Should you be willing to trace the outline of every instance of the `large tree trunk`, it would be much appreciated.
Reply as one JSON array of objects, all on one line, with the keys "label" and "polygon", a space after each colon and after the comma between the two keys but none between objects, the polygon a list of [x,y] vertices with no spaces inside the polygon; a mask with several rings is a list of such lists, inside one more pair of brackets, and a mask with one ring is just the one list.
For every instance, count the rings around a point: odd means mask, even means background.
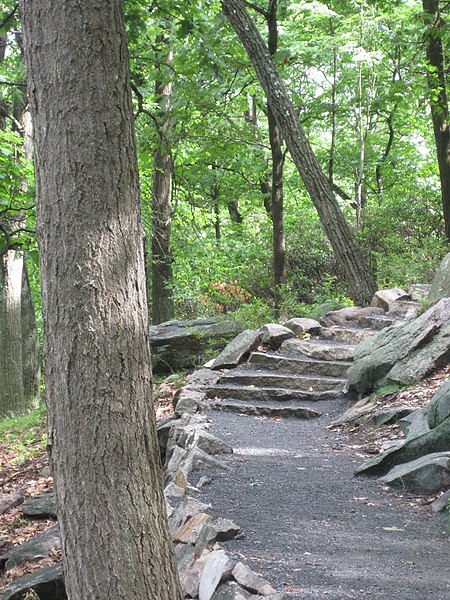
[{"label": "large tree trunk", "polygon": [[431,69],[428,73],[428,86],[430,93],[431,112],[440,178],[441,192],[446,238],[450,242],[450,130],[448,101],[446,89],[444,55],[442,38],[444,24],[441,18],[438,0],[423,0],[422,4],[426,15],[426,23],[431,26],[427,36],[427,47],[426,56]]},{"label": "large tree trunk", "polygon": [[173,53],[171,40],[172,32],[172,23],[169,19],[166,24],[167,35],[157,35],[156,44],[158,49],[162,48],[163,59],[157,62],[158,77],[155,86],[155,94],[158,107],[158,131],[159,137],[157,150],[154,158],[153,173],[152,202],[152,323],[156,324],[170,320],[173,316],[174,308],[172,297],[172,282],[173,278],[172,269],[171,232],[172,216],[172,180],[173,168],[170,136],[172,127],[171,109],[172,105],[172,72],[170,68]]},{"label": "large tree trunk", "polygon": [[137,166],[132,117],[127,49],[121,0],[74,1],[23,0],[22,11],[28,85],[35,135],[38,236],[40,247],[44,327],[45,376],[49,423],[48,442],[53,468],[68,597],[72,600],[151,600],[182,600],[165,511],[152,401],[147,306]]},{"label": "large tree trunk", "polygon": [[370,302],[376,287],[375,280],[363,251],[356,239],[353,231],[346,221],[334,198],[331,186],[323,172],[301,126],[297,115],[264,42],[255,26],[239,0],[222,0],[223,10],[246,49],[253,66],[266,95],[272,111],[278,123],[290,153],[318,213],[327,236],[333,248],[336,257],[343,270],[349,286],[349,292],[353,300],[360,304],[366,304]]}]

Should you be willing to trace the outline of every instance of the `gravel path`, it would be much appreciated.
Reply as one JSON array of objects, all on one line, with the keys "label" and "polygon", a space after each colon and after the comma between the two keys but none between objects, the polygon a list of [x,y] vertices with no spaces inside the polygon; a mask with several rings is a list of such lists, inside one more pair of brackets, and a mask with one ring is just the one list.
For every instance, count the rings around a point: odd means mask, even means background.
[{"label": "gravel path", "polygon": [[243,530],[244,538],[225,543],[227,550],[264,575],[278,590],[289,592],[288,599],[323,599],[450,600],[448,524],[446,515],[433,516],[429,509],[419,505],[415,498],[383,486],[377,480],[365,477],[353,478],[353,470],[364,459],[349,447],[350,442],[346,434],[325,430],[330,420],[346,408],[345,404],[335,401],[317,403],[325,413],[323,418],[303,421],[295,419],[279,420],[225,413],[207,413],[212,421],[210,431],[233,446],[236,452],[225,460],[232,470],[204,472],[212,477],[212,483],[202,490],[201,500],[211,502],[213,515],[233,519]]}]

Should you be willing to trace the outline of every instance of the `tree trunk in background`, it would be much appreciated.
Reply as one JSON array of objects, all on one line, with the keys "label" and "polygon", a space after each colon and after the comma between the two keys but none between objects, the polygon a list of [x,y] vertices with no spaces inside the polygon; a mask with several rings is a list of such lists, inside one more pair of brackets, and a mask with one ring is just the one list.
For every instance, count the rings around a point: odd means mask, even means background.
[{"label": "tree trunk in background", "polygon": [[346,221],[335,200],[330,183],[323,172],[301,126],[297,115],[265,44],[254,24],[238,0],[221,0],[224,12],[244,45],[261,84],[265,92],[272,111],[278,123],[290,153],[314,205],[317,210],[326,234],[333,248],[336,257],[348,282],[350,295],[357,304],[369,304],[376,289],[374,277],[363,251],[357,241],[354,233]]},{"label": "tree trunk in background", "polygon": [[22,412],[26,408],[24,392],[22,360],[23,360],[21,309],[22,281],[24,262],[20,252],[10,249],[4,256],[0,257],[0,392],[0,414],[3,416]]},{"label": "tree trunk in background", "polygon": [[425,22],[431,26],[428,32],[426,57],[431,69],[428,74],[428,86],[430,94],[430,99],[432,119],[437,156],[440,178],[442,203],[445,227],[445,236],[450,242],[450,131],[448,101],[446,89],[444,55],[442,37],[444,24],[440,15],[438,0],[422,0],[423,9],[426,14]]},{"label": "tree trunk in background", "polygon": [[170,66],[173,55],[171,38],[173,28],[171,20],[166,22],[167,35],[158,35],[156,41],[157,49],[162,48],[161,53],[163,60],[159,61],[156,66],[158,77],[155,83],[155,95],[158,106],[157,120],[159,137],[157,150],[154,159],[154,168],[152,192],[152,323],[156,324],[170,320],[174,314],[174,306],[172,298],[172,256],[171,245],[172,201],[172,180],[173,168],[170,136],[172,127],[171,107],[172,97],[172,79],[173,75]]},{"label": "tree trunk in background", "polygon": [[148,320],[138,176],[122,1],[23,0],[22,11],[27,77],[35,137],[38,238],[40,247],[44,327],[45,378],[49,423],[48,442],[53,468],[59,526],[61,532],[66,586],[69,600],[182,600],[165,508],[151,394],[152,387],[148,335]]},{"label": "tree trunk in background", "polygon": [[37,408],[40,400],[40,380],[41,376],[40,355],[40,349],[35,310],[33,302],[26,264],[25,260],[22,273],[21,300],[21,324],[22,346],[22,365],[24,401],[27,409],[32,408]]},{"label": "tree trunk in background", "polygon": [[[269,135],[272,159],[271,210],[273,233],[273,252],[274,282],[276,286],[281,285],[286,283],[286,270],[285,257],[286,251],[285,238],[283,196],[283,177],[284,155],[282,149],[282,133],[269,103],[267,115],[268,117]],[[266,16],[268,28],[268,48],[272,58],[278,50],[277,0],[271,0],[269,4],[269,9]]]}]

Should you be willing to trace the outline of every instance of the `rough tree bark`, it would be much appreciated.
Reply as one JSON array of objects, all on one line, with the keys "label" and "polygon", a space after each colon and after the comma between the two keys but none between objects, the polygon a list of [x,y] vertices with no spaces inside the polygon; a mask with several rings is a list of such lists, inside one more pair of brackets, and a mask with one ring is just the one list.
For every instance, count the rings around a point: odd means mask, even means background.
[{"label": "rough tree bark", "polygon": [[438,0],[423,0],[422,4],[425,15],[425,21],[430,28],[428,32],[426,56],[430,67],[427,78],[431,101],[431,111],[441,188],[441,193],[446,239],[450,242],[450,130],[448,100],[446,88],[444,52],[442,38],[444,23],[441,17]]},{"label": "rough tree bark", "polygon": [[354,233],[346,221],[334,197],[330,183],[323,172],[300,124],[298,117],[281,80],[268,50],[257,29],[239,0],[222,0],[222,7],[224,12],[246,49],[285,140],[289,151],[321,220],[322,224],[336,256],[348,282],[350,295],[356,303],[365,304],[370,302],[376,287],[374,277],[363,251],[356,239]]},{"label": "rough tree bark", "polygon": [[23,0],[22,11],[28,87],[35,132],[38,237],[40,246],[44,328],[45,376],[49,423],[48,442],[53,468],[68,597],[72,600],[128,600],[182,600],[167,524],[151,395],[151,375],[148,336],[148,321],[138,178],[122,0]]},{"label": "rough tree bark", "polygon": [[159,139],[153,167],[152,206],[152,323],[157,324],[170,320],[174,313],[174,306],[172,298],[172,286],[173,276],[172,269],[171,230],[173,210],[172,205],[172,182],[173,168],[171,142],[172,117],[171,113],[172,105],[173,75],[170,67],[173,57],[173,51],[171,38],[173,27],[172,22],[169,18],[165,24],[166,33],[157,36],[156,43],[157,49],[163,60],[156,61],[157,79],[155,83],[155,95],[158,106],[157,118]]}]

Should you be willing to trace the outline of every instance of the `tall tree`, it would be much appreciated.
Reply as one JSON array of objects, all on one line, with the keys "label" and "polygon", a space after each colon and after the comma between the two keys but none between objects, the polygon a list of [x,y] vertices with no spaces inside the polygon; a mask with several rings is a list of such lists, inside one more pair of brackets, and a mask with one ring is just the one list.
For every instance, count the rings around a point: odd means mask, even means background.
[{"label": "tall tree", "polygon": [[239,0],[222,0],[223,10],[244,46],[249,56],[250,60],[267,97],[268,102],[284,137],[289,151],[321,220],[324,229],[348,282],[350,295],[355,302],[363,304],[369,303],[376,288],[374,277],[361,247],[358,243],[352,230],[346,221],[334,197],[330,182],[324,174],[301,125],[297,114],[274,64],[267,47],[253,22]]},{"label": "tall tree", "polygon": [[171,65],[173,58],[173,45],[172,41],[173,31],[172,19],[166,17],[163,26],[164,32],[158,35],[156,39],[156,47],[157,59],[156,64],[157,78],[155,82],[155,94],[158,111],[155,117],[159,139],[156,152],[154,157],[152,195],[152,322],[156,324],[170,320],[173,316],[174,307],[172,296],[173,277],[172,272],[171,230],[172,218],[172,184],[173,166],[171,146],[172,126],[172,105],[173,73],[171,69]]},{"label": "tall tree", "polygon": [[440,177],[441,193],[445,226],[445,234],[448,241],[450,241],[450,126],[448,101],[445,76],[446,70],[442,37],[444,29],[444,22],[441,15],[438,0],[422,0],[423,9],[425,13],[425,21],[428,25],[426,55],[429,67],[428,72],[428,85],[431,102],[431,111],[436,151]]},{"label": "tall tree", "polygon": [[139,190],[122,0],[68,0],[56,4],[50,0],[25,0],[22,4],[27,79],[35,131],[35,158],[44,327],[45,377],[49,424],[48,441],[54,476],[68,596],[71,600],[127,600],[131,595],[137,600],[178,600],[182,598],[167,525],[151,395],[151,375],[148,336],[148,321]]}]

